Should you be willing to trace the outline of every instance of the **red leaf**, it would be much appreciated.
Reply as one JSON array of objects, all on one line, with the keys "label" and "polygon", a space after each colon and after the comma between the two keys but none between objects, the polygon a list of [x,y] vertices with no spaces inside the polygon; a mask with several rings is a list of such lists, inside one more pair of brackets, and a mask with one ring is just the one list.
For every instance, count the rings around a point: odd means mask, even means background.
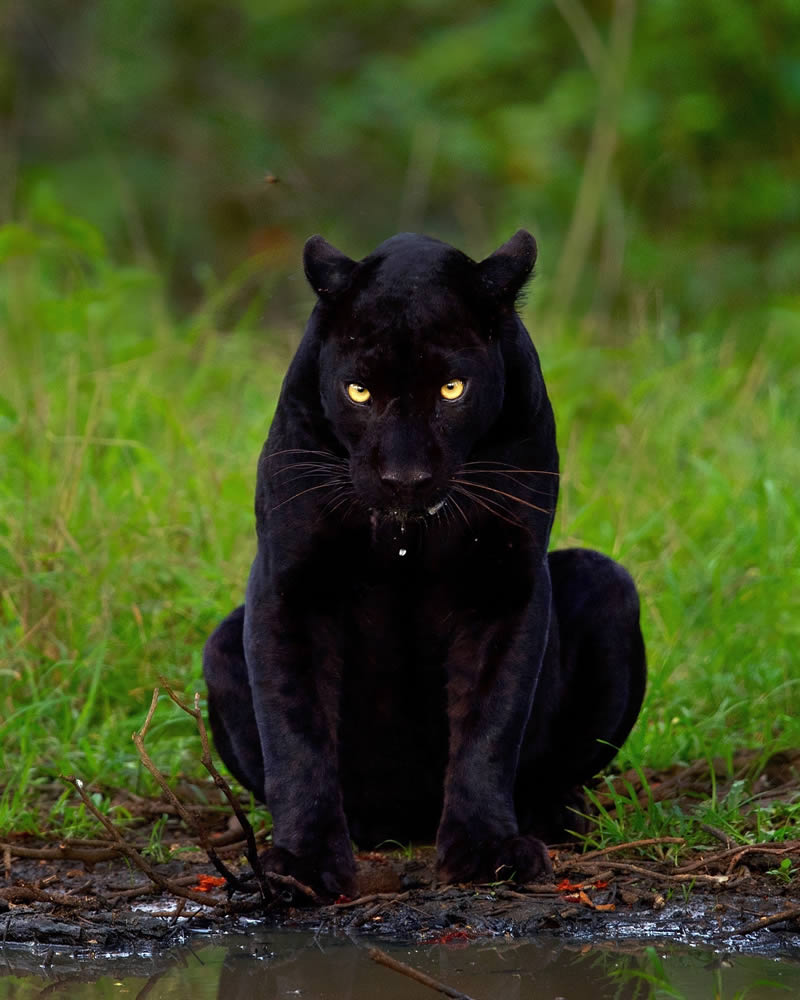
[{"label": "red leaf", "polygon": [[471,935],[466,930],[454,930],[446,932],[434,939],[432,943],[439,944],[449,944],[457,942],[466,942],[471,939]]},{"label": "red leaf", "polygon": [[197,892],[207,892],[211,889],[225,885],[226,881],[224,878],[203,874],[198,877],[198,883],[190,888]]}]

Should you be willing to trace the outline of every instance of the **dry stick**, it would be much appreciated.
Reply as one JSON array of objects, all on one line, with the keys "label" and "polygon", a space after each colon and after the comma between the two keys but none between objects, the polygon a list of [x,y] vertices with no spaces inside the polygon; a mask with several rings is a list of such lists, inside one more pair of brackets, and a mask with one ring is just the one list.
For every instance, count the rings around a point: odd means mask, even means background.
[{"label": "dry stick", "polygon": [[[719,885],[724,884],[730,881],[730,875],[684,874],[667,874],[629,863],[607,861],[606,865],[614,870],[646,876],[656,881],[666,881],[672,883],[701,882]],[[578,862],[573,867],[580,868],[582,863]]]},{"label": "dry stick", "polygon": [[782,911],[766,916],[760,918],[745,925],[732,933],[736,935],[741,935],[753,932],[775,923],[790,919],[795,919],[800,918],[800,906],[794,906]]},{"label": "dry stick", "polygon": [[[243,830],[229,829],[221,833],[213,833],[213,844],[217,850],[224,849],[235,850],[244,844],[246,849],[246,839]],[[259,831],[255,835],[257,838],[263,831]]]},{"label": "dry stick", "polygon": [[112,843],[106,838],[66,838],[58,845],[67,848],[113,848]]},{"label": "dry stick", "polygon": [[728,865],[727,872],[730,874],[745,854],[754,852],[776,855],[798,853],[796,845],[790,848],[774,848],[764,845],[754,845],[745,847],[739,849],[731,859]]},{"label": "dry stick", "polygon": [[166,973],[169,969],[164,969],[150,976],[140,991],[136,994],[135,1000],[143,1000],[151,992],[158,982]]},{"label": "dry stick", "polygon": [[455,1000],[473,1000],[469,996],[392,957],[380,949],[372,947],[368,951],[369,957],[375,962],[404,975]]},{"label": "dry stick", "polygon": [[800,842],[795,841],[782,847],[778,847],[770,843],[740,846],[733,847],[704,857],[694,862],[681,866],[675,870],[675,874],[682,874],[696,871],[709,865],[730,858],[732,859],[732,863],[729,867],[729,872],[740,857],[748,853],[787,854],[800,852]]},{"label": "dry stick", "polygon": [[347,926],[347,931],[354,930],[361,926],[385,909],[388,903],[381,901],[368,908],[363,912],[352,917]]},{"label": "dry stick", "polygon": [[91,864],[119,857],[121,851],[116,847],[112,846],[96,850],[77,848],[72,847],[68,844],[64,844],[51,848],[30,848],[12,844],[0,844],[0,848],[12,855],[22,858],[32,858],[46,860],[57,860],[61,859],[85,862]]},{"label": "dry stick", "polygon": [[[141,895],[147,895],[155,891],[158,887],[149,882],[128,888],[110,889],[108,897],[111,906],[115,906],[123,899],[129,900]],[[192,875],[188,876],[182,876],[172,880],[172,884],[178,886],[191,885],[197,881],[197,875]]]},{"label": "dry stick", "polygon": [[727,849],[734,845],[731,838],[723,831],[709,824],[700,821],[699,827],[724,844]]},{"label": "dry stick", "polygon": [[385,893],[374,893],[362,896],[355,899],[340,903],[334,904],[337,911],[374,903],[380,901],[402,901],[409,897],[410,890],[400,893],[391,892]]},{"label": "dry stick", "polygon": [[628,842],[589,852],[579,856],[573,861],[563,861],[554,866],[554,872],[570,869],[573,864],[580,863],[618,851],[659,844],[685,844],[684,838],[674,837],[656,837]]},{"label": "dry stick", "polygon": [[83,782],[74,776],[60,775],[61,779],[70,784],[77,790],[87,809],[97,818],[118,844],[121,851],[125,855],[159,887],[173,895],[186,898],[210,908],[219,907],[226,911],[230,911],[230,906],[224,902],[204,894],[181,888],[155,870],[134,847],[128,844],[116,826],[100,812],[85,791]]},{"label": "dry stick", "polygon": [[18,885],[0,889],[0,898],[14,904],[29,902],[46,902],[65,907],[85,908],[89,897],[77,898],[69,896],[63,893],[50,893],[30,885]]},{"label": "dry stick", "polygon": [[212,778],[216,787],[223,793],[241,826],[245,836],[247,845],[246,855],[251,868],[255,875],[264,901],[270,898],[272,894],[265,877],[258,855],[258,851],[252,827],[240,804],[227,783],[214,766],[211,756],[207,733],[199,706],[199,694],[195,693],[195,705],[192,709],[182,701],[168,684],[161,678],[168,696],[177,706],[195,720],[201,742],[201,762]]},{"label": "dry stick", "polygon": [[150,707],[143,726],[139,731],[133,733],[132,738],[142,763],[155,779],[188,828],[194,832],[212,864],[223,877],[230,888],[240,892],[248,892],[247,886],[221,860],[209,840],[204,827],[177,798],[163,775],[155,765],[145,749],[144,741],[157,705],[159,694],[159,688],[155,686]]},{"label": "dry stick", "polygon": [[195,705],[193,709],[181,701],[170,686],[162,679],[166,693],[177,706],[195,719],[202,746],[201,762],[211,776],[217,788],[221,790],[229,803],[244,832],[247,844],[246,856],[258,882],[262,896],[265,901],[271,898],[273,893],[267,881],[272,881],[294,889],[317,903],[321,902],[319,896],[310,888],[291,876],[270,872],[265,873],[260,861],[253,829],[239,802],[228,784],[216,769],[211,756],[208,738],[199,704],[199,693],[194,696]]},{"label": "dry stick", "polygon": [[596,888],[596,883],[610,880],[612,876],[612,871],[599,865],[595,868],[594,864],[590,862],[585,867],[591,870],[589,878],[576,884],[568,889],[559,889],[557,883],[543,884],[531,883],[523,885],[524,892],[507,889],[499,890],[498,895],[513,897],[530,901],[531,895],[558,896],[566,892]]}]

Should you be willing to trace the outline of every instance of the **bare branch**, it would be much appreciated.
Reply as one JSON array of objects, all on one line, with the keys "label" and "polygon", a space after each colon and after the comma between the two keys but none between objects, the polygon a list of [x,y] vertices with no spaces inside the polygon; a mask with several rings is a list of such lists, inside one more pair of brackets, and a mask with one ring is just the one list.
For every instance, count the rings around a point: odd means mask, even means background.
[{"label": "bare branch", "polygon": [[82,780],[73,776],[61,775],[61,780],[71,784],[77,791],[87,808],[101,823],[119,846],[121,852],[129,858],[133,864],[146,874],[149,879],[165,891],[173,895],[183,897],[207,907],[219,906],[228,909],[229,904],[203,893],[194,892],[176,885],[153,868],[137,849],[128,844],[116,825],[97,808],[86,791]]},{"label": "bare branch", "polygon": [[[585,862],[595,858],[602,857],[614,852],[647,846],[662,844],[685,844],[684,838],[674,837],[657,837],[622,843],[596,850],[577,856],[576,861]],[[571,861],[564,861],[554,865],[554,873],[571,867]]]},{"label": "bare branch", "polygon": [[413,980],[456,1000],[473,1000],[469,996],[392,957],[382,950],[373,947],[368,950],[369,957],[375,962],[404,975]]},{"label": "bare branch", "polygon": [[795,906],[757,919],[748,923],[731,933],[739,935],[751,933],[773,924],[787,920],[795,920],[800,919],[800,906]]},{"label": "bare branch", "polygon": [[153,762],[144,746],[144,740],[158,702],[159,688],[155,687],[149,711],[142,729],[131,735],[142,763],[155,779],[186,825],[196,835],[212,864],[225,879],[228,886],[235,891],[248,891],[246,886],[224,863],[219,857],[211,843],[202,824],[180,801],[170,787],[166,779]]},{"label": "bare branch", "polygon": [[[270,899],[272,895],[260,861],[253,828],[239,802],[228,784],[217,770],[212,759],[208,737],[199,703],[199,694],[195,693],[194,708],[190,708],[177,696],[172,688],[161,678],[165,691],[173,702],[183,711],[194,718],[201,741],[201,762],[211,776],[216,786],[226,798],[238,820],[245,835],[247,846],[246,856],[257,881],[264,901]],[[309,895],[315,896],[312,890],[306,887]]]}]

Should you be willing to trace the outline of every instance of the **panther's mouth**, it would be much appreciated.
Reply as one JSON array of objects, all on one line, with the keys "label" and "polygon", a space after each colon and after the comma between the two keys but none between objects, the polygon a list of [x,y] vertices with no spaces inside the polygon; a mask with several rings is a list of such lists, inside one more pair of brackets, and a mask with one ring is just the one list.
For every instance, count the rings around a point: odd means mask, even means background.
[{"label": "panther's mouth", "polygon": [[447,498],[442,498],[424,507],[400,507],[377,509],[373,509],[372,514],[373,519],[382,519],[392,521],[401,525],[410,521],[421,521],[428,517],[433,517],[441,511],[445,504]]},{"label": "panther's mouth", "polygon": [[397,521],[414,520],[418,520],[423,519],[428,516],[434,516],[441,510],[445,502],[444,498],[431,505],[424,507],[396,508],[392,508],[384,512],[385,516]]}]

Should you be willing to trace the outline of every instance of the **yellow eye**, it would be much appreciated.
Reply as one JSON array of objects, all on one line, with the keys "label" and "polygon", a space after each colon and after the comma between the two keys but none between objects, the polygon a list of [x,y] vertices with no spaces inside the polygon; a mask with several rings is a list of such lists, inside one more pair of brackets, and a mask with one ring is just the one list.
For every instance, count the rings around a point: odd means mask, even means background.
[{"label": "yellow eye", "polygon": [[450,401],[456,400],[463,394],[465,386],[463,381],[459,379],[453,379],[441,386],[440,393],[443,398]]},{"label": "yellow eye", "polygon": [[367,403],[371,397],[371,393],[363,386],[357,383],[351,383],[347,385],[347,391],[349,396],[352,401],[361,404]]}]

